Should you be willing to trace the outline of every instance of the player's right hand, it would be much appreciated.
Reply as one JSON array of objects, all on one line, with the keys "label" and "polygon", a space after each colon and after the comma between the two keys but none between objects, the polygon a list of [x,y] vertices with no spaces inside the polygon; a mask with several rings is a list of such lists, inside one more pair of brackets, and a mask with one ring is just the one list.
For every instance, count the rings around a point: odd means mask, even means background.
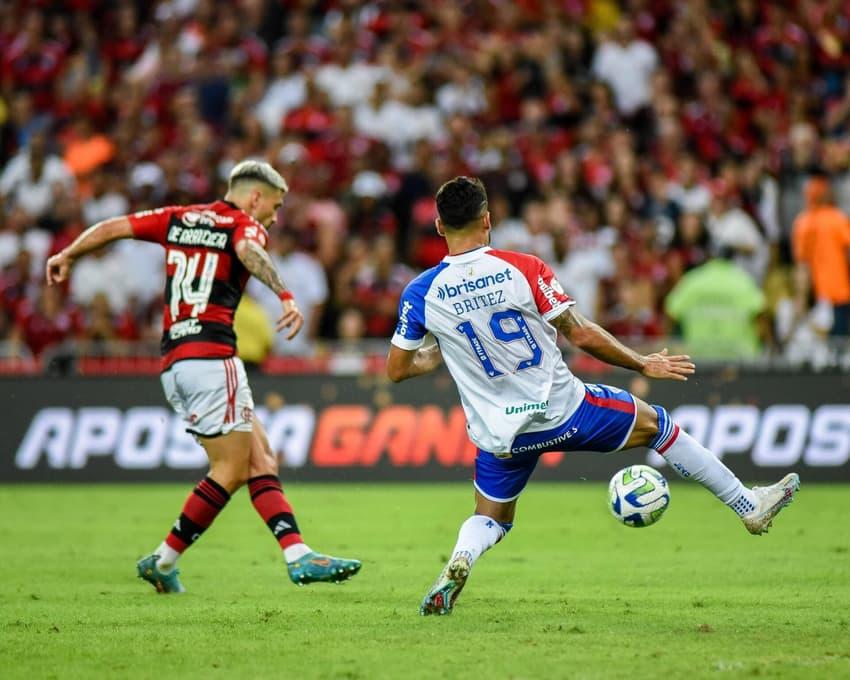
[{"label": "player's right hand", "polygon": [[73,262],[73,260],[62,251],[48,258],[46,265],[46,280],[48,285],[58,284],[63,282],[68,279]]},{"label": "player's right hand", "polygon": [[294,300],[282,300],[283,313],[276,325],[276,331],[279,332],[287,328],[291,329],[286,339],[290,340],[295,337],[303,325],[304,321],[303,316]]},{"label": "player's right hand", "polygon": [[691,362],[690,356],[686,355],[668,355],[668,351],[665,347],[661,352],[650,354],[645,357],[645,361],[644,368],[640,371],[642,375],[650,378],[661,379],[669,379],[683,381],[687,381],[687,376],[695,373],[695,364]]}]

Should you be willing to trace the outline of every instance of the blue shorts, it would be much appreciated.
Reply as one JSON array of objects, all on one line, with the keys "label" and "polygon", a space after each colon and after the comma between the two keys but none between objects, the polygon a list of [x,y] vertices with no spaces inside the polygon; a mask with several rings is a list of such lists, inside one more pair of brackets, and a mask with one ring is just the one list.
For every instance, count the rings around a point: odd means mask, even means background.
[{"label": "blue shorts", "polygon": [[633,429],[636,418],[636,406],[633,396],[628,392],[610,386],[587,384],[585,388],[585,398],[577,410],[560,426],[548,430],[521,434],[514,439],[510,453],[494,453],[478,450],[475,465],[475,487],[484,497],[497,502],[506,502],[517,498],[527,483],[537,464],[540,454],[552,451],[576,451],[609,452],[620,450],[626,443]]}]

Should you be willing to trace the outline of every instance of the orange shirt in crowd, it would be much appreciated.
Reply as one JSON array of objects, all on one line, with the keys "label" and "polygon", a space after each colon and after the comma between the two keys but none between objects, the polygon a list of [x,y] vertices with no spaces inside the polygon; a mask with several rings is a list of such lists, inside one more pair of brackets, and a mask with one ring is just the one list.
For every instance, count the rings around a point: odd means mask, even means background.
[{"label": "orange shirt in crowd", "polygon": [[84,176],[101,165],[108,162],[113,158],[115,151],[114,143],[106,136],[100,133],[84,139],[74,139],[67,143],[64,160],[73,174],[78,177]]},{"label": "orange shirt in crowd", "polygon": [[850,304],[850,233],[850,219],[836,207],[831,205],[812,206],[800,214],[794,223],[793,232],[793,247],[796,261],[806,264],[810,271],[815,294],[818,299],[826,299],[834,305]]}]

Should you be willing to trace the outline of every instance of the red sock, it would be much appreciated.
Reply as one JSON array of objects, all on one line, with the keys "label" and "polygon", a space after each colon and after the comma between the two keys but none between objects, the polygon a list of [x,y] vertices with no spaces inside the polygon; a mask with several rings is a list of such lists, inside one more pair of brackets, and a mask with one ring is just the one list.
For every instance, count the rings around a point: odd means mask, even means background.
[{"label": "red sock", "polygon": [[285,497],[278,477],[274,475],[263,475],[249,479],[248,484],[252,504],[272,532],[283,549],[298,543],[303,543],[292,509]]},{"label": "red sock", "polygon": [[179,553],[183,552],[198,539],[203,532],[207,529],[230,499],[229,493],[221,486],[209,477],[205,477],[193,490],[189,495],[183,507],[182,512],[165,541],[169,546]]}]

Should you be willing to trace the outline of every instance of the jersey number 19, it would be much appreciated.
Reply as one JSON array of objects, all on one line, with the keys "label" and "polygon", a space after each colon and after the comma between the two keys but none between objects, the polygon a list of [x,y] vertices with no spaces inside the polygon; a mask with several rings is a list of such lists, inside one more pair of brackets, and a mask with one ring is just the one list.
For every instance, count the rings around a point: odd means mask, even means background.
[{"label": "jersey number 19", "polygon": [[[493,337],[502,343],[509,343],[517,341],[524,341],[532,353],[530,357],[519,362],[515,367],[514,372],[530,368],[539,365],[542,360],[543,353],[521,313],[517,310],[506,310],[493,313],[490,318],[489,325]],[[505,374],[495,367],[484,345],[481,341],[471,321],[466,321],[456,326],[456,330],[467,338],[473,351],[487,374],[491,379]],[[503,324],[504,321],[513,322],[509,325],[515,325],[516,329],[506,330]]]}]

